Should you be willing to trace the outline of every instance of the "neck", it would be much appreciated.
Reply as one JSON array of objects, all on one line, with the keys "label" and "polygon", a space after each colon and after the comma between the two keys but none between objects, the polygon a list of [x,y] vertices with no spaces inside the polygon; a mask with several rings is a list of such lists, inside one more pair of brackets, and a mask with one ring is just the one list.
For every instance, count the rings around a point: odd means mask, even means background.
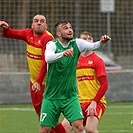
[{"label": "neck", "polygon": [[58,38],[58,39],[63,45],[67,45],[70,41],[72,39],[68,39]]},{"label": "neck", "polygon": [[39,36],[43,34],[44,33],[40,33],[34,32],[35,37],[36,36]]}]

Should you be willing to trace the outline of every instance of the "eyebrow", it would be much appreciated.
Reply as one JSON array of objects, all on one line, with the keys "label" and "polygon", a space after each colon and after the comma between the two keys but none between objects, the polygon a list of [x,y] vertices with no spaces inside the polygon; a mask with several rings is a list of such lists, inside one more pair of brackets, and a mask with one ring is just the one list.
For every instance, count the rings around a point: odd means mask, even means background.
[{"label": "eyebrow", "polygon": [[[40,20],[36,18],[35,18],[32,20]],[[39,19],[42,20],[46,20],[44,19]]]}]

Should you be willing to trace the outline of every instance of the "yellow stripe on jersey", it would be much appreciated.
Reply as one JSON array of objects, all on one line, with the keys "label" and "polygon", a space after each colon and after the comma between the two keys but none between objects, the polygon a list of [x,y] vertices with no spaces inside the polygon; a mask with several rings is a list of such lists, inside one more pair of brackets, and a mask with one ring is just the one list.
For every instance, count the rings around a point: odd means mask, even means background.
[{"label": "yellow stripe on jersey", "polygon": [[42,55],[42,49],[40,48],[35,48],[34,46],[30,45],[27,44],[27,51],[30,53],[37,55]]},{"label": "yellow stripe on jersey", "polygon": [[[41,52],[42,54],[42,49],[40,48],[36,48],[32,46],[27,44],[27,59],[29,67],[30,75],[30,80],[33,84],[35,82],[37,78],[40,71],[40,69],[42,62],[42,56]],[[42,83],[43,86],[45,84],[46,78],[45,76]]]},{"label": "yellow stripe on jersey", "polygon": [[98,117],[100,120],[102,113],[102,109],[100,109]]},{"label": "yellow stripe on jersey", "polygon": [[53,35],[48,31],[46,31],[47,34],[53,37]]},{"label": "yellow stripe on jersey", "polygon": [[[99,82],[96,77],[95,70],[92,68],[83,68],[85,69],[81,68],[83,69],[77,69],[76,75],[78,80],[78,88],[79,96],[78,94],[80,102],[80,103],[89,102],[87,101],[92,101],[94,98],[100,86]],[[104,104],[106,104],[106,101],[104,96],[100,101],[101,102]]]}]

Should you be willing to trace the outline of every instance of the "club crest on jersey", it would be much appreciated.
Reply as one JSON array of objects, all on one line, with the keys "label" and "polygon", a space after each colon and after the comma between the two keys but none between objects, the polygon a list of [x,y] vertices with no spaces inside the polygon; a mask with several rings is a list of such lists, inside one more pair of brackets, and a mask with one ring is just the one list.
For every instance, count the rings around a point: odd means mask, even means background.
[{"label": "club crest on jersey", "polygon": [[93,61],[88,61],[88,64],[91,65],[93,64]]},{"label": "club crest on jersey", "polygon": [[41,42],[41,40],[38,40],[38,44],[42,43]]},{"label": "club crest on jersey", "polygon": [[63,50],[61,49],[56,50],[60,53],[61,52],[63,52]]}]

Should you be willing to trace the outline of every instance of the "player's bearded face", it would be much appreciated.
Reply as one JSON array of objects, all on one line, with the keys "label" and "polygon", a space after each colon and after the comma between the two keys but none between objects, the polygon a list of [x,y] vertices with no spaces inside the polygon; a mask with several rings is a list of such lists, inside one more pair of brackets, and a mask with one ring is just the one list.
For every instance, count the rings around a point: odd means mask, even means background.
[{"label": "player's bearded face", "polygon": [[72,39],[73,37],[73,31],[72,27],[70,23],[66,23],[68,24],[62,24],[60,28],[60,33],[63,40],[67,40],[68,41]]},{"label": "player's bearded face", "polygon": [[61,31],[61,36],[63,40],[67,40],[68,41],[72,39],[73,37],[73,30],[71,28],[70,30],[66,30],[62,32]]},{"label": "player's bearded face", "polygon": [[68,41],[72,39],[73,38],[73,34],[69,34],[65,35],[67,34],[62,34],[62,39],[64,40],[68,40]]}]

